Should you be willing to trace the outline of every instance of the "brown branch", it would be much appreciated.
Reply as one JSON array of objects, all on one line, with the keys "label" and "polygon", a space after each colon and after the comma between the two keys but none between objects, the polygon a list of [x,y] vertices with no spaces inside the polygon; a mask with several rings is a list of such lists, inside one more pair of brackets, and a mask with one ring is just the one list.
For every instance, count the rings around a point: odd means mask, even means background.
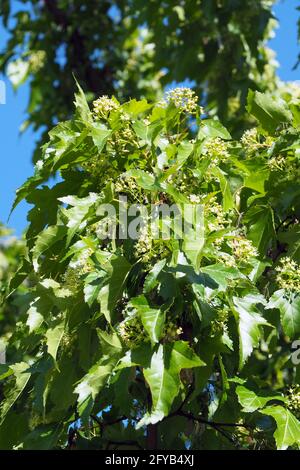
[{"label": "brown branch", "polygon": [[190,413],[182,412],[184,411],[179,411],[178,415],[197,422],[210,426],[214,429],[233,444],[236,447],[240,447],[240,445],[237,439],[222,429],[222,427],[241,427],[248,428],[247,426],[242,424],[236,423],[220,422],[216,422],[207,420],[200,417],[195,416]]},{"label": "brown branch", "polygon": [[[171,415],[176,415],[182,416],[190,420],[193,420],[203,424],[209,425],[213,427],[213,426],[230,427],[242,427],[246,429],[252,429],[252,427],[248,425],[238,423],[222,422],[217,422],[209,420],[203,419],[205,418],[195,416],[191,413],[185,412],[179,410],[179,411],[175,412]],[[167,418],[171,416],[170,414]]]}]

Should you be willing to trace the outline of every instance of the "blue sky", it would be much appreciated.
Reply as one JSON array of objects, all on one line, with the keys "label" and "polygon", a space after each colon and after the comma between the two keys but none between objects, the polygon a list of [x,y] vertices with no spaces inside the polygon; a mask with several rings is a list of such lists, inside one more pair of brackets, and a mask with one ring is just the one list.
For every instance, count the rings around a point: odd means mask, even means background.
[{"label": "blue sky", "polygon": [[[15,195],[15,191],[32,173],[31,157],[36,137],[31,130],[27,130],[24,134],[20,135],[19,128],[25,117],[25,111],[29,95],[29,90],[27,85],[22,86],[15,94],[6,77],[0,77],[6,84],[6,105],[0,104],[0,154],[1,162],[0,185],[0,221],[6,222]],[[299,0],[283,0],[278,2],[273,11],[281,23],[275,38],[271,40],[270,45],[277,53],[277,59],[280,64],[279,75],[282,80],[300,80],[300,66],[295,72],[292,69],[297,59],[299,48],[297,42],[297,20],[300,13],[295,10],[299,4]],[[23,201],[13,213],[9,222],[9,226],[15,229],[19,236],[26,226],[26,216],[29,206]],[[0,51],[4,46],[7,35],[0,24]],[[12,3],[18,4],[16,0]]]}]

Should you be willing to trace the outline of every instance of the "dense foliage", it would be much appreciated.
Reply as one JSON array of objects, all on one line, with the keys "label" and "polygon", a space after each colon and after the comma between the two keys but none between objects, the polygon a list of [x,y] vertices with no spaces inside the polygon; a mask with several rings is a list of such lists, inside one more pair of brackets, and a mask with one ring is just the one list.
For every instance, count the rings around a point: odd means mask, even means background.
[{"label": "dense foliage", "polygon": [[[27,306],[10,338],[7,350],[8,364],[0,367],[5,398],[1,405],[0,448],[116,448],[217,449],[226,448],[283,449],[300,447],[299,400],[299,367],[292,359],[292,341],[300,335],[300,254],[299,149],[300,100],[286,93],[286,99],[249,91],[248,111],[257,121],[257,127],[245,132],[240,140],[234,140],[218,120],[205,118],[194,93],[188,89],[174,89],[162,101],[154,103],[133,100],[120,104],[115,98],[99,97],[91,111],[80,88],[75,99],[76,110],[73,118],[54,127],[37,163],[34,174],[17,192],[16,204],[24,198],[33,206],[28,215],[29,226],[26,234],[27,254],[11,285],[13,290],[30,275],[31,285],[22,303]],[[155,238],[142,226],[137,240],[120,237],[120,212],[126,195],[127,203],[149,208],[175,203],[188,228],[181,238],[176,236],[176,218],[166,217],[160,228],[171,227],[171,238]],[[203,225],[187,211],[186,207],[202,207]],[[115,206],[116,216],[103,214],[103,203]],[[103,237],[114,224],[117,230],[113,237]]]},{"label": "dense foliage", "polygon": [[218,115],[222,122],[239,134],[245,125],[244,107],[248,89],[272,90],[276,82],[274,53],[265,46],[276,23],[272,15],[273,0],[185,0],[180,2],[153,0],[129,0],[107,1],[91,0],[84,2],[77,0],[22,0],[17,9],[12,0],[0,0],[0,14],[8,33],[7,45],[0,55],[0,70],[8,76],[16,88],[26,81],[30,84],[30,98],[27,110],[28,117],[23,126],[33,125],[35,129],[50,130],[54,124],[71,117],[74,88],[73,73],[92,99],[103,94],[114,94],[121,100],[137,97],[156,98],[164,86],[174,81],[192,80],[205,108]]}]

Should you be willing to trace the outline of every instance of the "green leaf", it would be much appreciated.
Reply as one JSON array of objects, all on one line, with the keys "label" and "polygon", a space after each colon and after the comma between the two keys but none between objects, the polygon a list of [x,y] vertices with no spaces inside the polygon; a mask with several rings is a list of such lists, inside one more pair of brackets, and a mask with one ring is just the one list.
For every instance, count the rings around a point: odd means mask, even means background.
[{"label": "green leaf", "polygon": [[111,374],[111,373],[119,358],[118,354],[117,356],[113,355],[109,359],[105,358],[106,362],[104,363],[102,358],[95,364],[90,368],[87,374],[83,377],[75,388],[74,393],[78,393],[78,411],[83,422],[86,423],[88,422],[90,413],[93,407],[94,401],[99,393],[106,384]]},{"label": "green leaf", "polygon": [[35,305],[32,305],[29,309],[27,313],[28,317],[26,323],[29,327],[29,332],[31,333],[36,330],[40,327],[44,320],[44,316],[40,313]]},{"label": "green leaf", "polygon": [[59,201],[70,206],[72,206],[67,209],[61,209],[64,215],[68,220],[67,224],[68,230],[68,234],[66,242],[66,245],[69,245],[75,233],[80,230],[86,226],[86,220],[91,211],[95,208],[95,204],[99,201],[99,195],[91,192],[87,197],[81,198],[74,196],[67,196],[59,198]]},{"label": "green leaf", "polygon": [[144,112],[152,108],[152,105],[148,103],[146,99],[143,99],[138,101],[135,99],[133,99],[123,105],[122,108],[125,112],[129,114],[133,117],[135,117]]},{"label": "green leaf", "polygon": [[84,299],[87,304],[88,304],[90,308],[94,302],[98,297],[100,291],[105,279],[106,274],[104,270],[103,272],[94,272],[88,275],[84,280]]},{"label": "green leaf", "polygon": [[128,274],[132,266],[123,256],[115,256],[111,261],[111,265],[112,271],[108,283],[104,286],[101,289],[98,296],[98,301],[100,302],[101,310],[108,322],[111,323],[114,321],[114,310],[116,303],[122,295],[125,285]]},{"label": "green leaf", "polygon": [[229,281],[233,279],[243,278],[243,276],[237,268],[231,267],[226,266],[220,263],[215,264],[211,265],[201,268],[201,272],[207,274],[212,279],[219,285],[220,290],[226,290]]},{"label": "green leaf", "polygon": [[7,414],[14,404],[18,399],[24,390],[31,376],[30,372],[26,372],[29,368],[28,364],[24,362],[20,362],[9,366],[13,372],[15,377],[15,386],[10,392],[6,399],[2,404],[0,413],[1,423]]},{"label": "green leaf", "polygon": [[126,172],[124,176],[132,177],[136,179],[137,184],[142,188],[147,190],[154,191],[161,190],[161,187],[154,177],[154,175],[148,173],[142,170],[130,170]]},{"label": "green leaf", "polygon": [[242,298],[233,297],[234,308],[237,313],[237,319],[240,343],[240,354],[239,367],[241,370],[254,348],[258,346],[262,335],[261,327],[268,324],[267,322],[257,310],[256,305],[260,303],[264,304],[266,300],[261,296],[250,294]]},{"label": "green leaf", "polygon": [[181,369],[198,367],[204,365],[203,361],[199,358],[189,346],[187,342],[181,341],[177,341],[171,344],[159,345],[153,353],[149,366],[143,369],[143,373],[146,380],[150,387],[152,399],[152,408],[151,413],[148,413],[138,422],[137,429],[147,424],[154,424],[162,420],[164,416],[167,416],[170,411],[173,402],[178,394],[180,385],[180,373]]},{"label": "green leaf", "polygon": [[159,275],[163,269],[166,263],[166,259],[162,259],[155,264],[151,270],[147,275],[144,282],[143,291],[144,293],[148,293],[158,284],[158,280],[157,279]]},{"label": "green leaf", "polygon": [[13,374],[13,370],[6,364],[1,364],[0,362],[0,380],[3,380],[8,377],[12,375]]},{"label": "green leaf", "polygon": [[262,255],[266,255],[266,251],[272,240],[275,235],[274,216],[272,208],[269,206],[255,206],[247,212],[245,216],[244,221],[247,225],[249,224],[248,236],[249,238]]},{"label": "green leaf", "polygon": [[276,422],[277,428],[274,434],[275,442],[276,440],[277,449],[281,450],[285,450],[289,447],[295,444],[300,448],[300,423],[297,419],[290,411],[286,409],[281,406],[271,406],[260,411],[261,413],[272,417]]},{"label": "green leaf", "polygon": [[248,102],[247,111],[251,114],[259,121],[261,128],[271,134],[274,134],[278,126],[283,123],[291,123],[293,118],[292,114],[284,100],[276,96],[276,98],[269,94],[265,94],[255,91],[250,90],[248,96]]},{"label": "green leaf", "polygon": [[212,169],[212,173],[216,175],[220,182],[220,187],[222,192],[223,198],[223,210],[226,212],[235,207],[234,201],[229,182],[229,179],[225,172],[220,169],[221,168],[215,167],[217,168]]},{"label": "green leaf", "polygon": [[[102,353],[107,356],[107,358],[117,355],[117,356],[121,354],[123,349],[122,344],[119,337],[118,336],[113,330],[112,333],[111,333],[98,329],[97,328],[97,333],[100,341]],[[104,357],[103,355],[102,360]]]},{"label": "green leaf", "polygon": [[280,312],[282,326],[285,334],[293,339],[300,334],[300,297],[299,293],[288,292],[282,289],[275,292],[271,297],[266,307],[268,309],[278,309]]},{"label": "green leaf", "polygon": [[57,354],[59,346],[63,336],[64,332],[65,325],[65,321],[63,320],[57,324],[53,327],[50,327],[47,331],[45,335],[46,337],[46,343],[48,348],[48,352],[53,358],[55,362],[56,360]]},{"label": "green leaf", "polygon": [[5,450],[12,449],[22,443],[24,439],[29,433],[29,418],[26,412],[15,413],[11,411],[6,416],[0,427],[0,449]]},{"label": "green leaf", "polygon": [[251,413],[259,409],[264,408],[267,403],[273,400],[277,400],[284,402],[286,401],[284,397],[277,394],[264,396],[258,395],[253,391],[246,388],[245,386],[240,385],[236,387],[236,391],[238,398],[239,402],[243,408],[243,412]]},{"label": "green leaf", "polygon": [[24,440],[24,449],[27,450],[31,449],[40,450],[49,450],[54,449],[56,445],[63,428],[62,424],[55,425],[51,424],[41,425],[36,427],[33,431],[28,434]]},{"label": "green leaf", "polygon": [[247,175],[244,179],[244,185],[245,187],[253,189],[258,192],[262,194],[265,194],[265,184],[269,177],[269,170],[261,169],[258,171],[256,171]]},{"label": "green leaf", "polygon": [[220,121],[213,119],[207,119],[205,120],[204,120],[199,130],[198,134],[198,138],[216,138],[218,137],[225,140],[231,140],[231,136],[229,132],[227,130],[220,122]]},{"label": "green leaf", "polygon": [[92,117],[90,109],[86,99],[86,97],[82,89],[76,79],[75,80],[77,88],[77,93],[75,93],[75,103],[76,111],[75,118],[80,119],[83,121],[90,122],[92,121]]},{"label": "green leaf", "polygon": [[37,238],[34,246],[32,250],[32,260],[34,269],[37,273],[39,265],[39,259],[42,254],[47,250],[55,243],[63,238],[66,234],[66,227],[61,225],[56,225],[48,227],[39,234]]},{"label": "green leaf", "polygon": [[90,131],[91,136],[95,145],[100,153],[103,149],[106,143],[109,136],[111,135],[112,131],[108,129],[107,129],[102,125],[98,123],[93,123],[93,124]]},{"label": "green leaf", "polygon": [[137,313],[141,319],[143,325],[153,344],[157,343],[160,339],[163,329],[165,321],[165,313],[160,310],[162,309],[155,309],[150,307],[147,300],[145,296],[141,295],[130,300],[130,304],[136,309]]}]

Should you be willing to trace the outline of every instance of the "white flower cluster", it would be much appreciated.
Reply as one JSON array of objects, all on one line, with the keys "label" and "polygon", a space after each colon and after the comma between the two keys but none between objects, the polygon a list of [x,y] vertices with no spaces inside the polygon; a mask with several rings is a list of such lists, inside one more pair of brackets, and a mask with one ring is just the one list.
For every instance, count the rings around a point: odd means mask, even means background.
[{"label": "white flower cluster", "polygon": [[209,157],[210,157],[211,163],[213,166],[218,165],[222,162],[226,162],[229,159],[230,155],[228,151],[228,144],[220,138],[216,137],[207,141],[205,145],[205,150]]},{"label": "white flower cluster", "polygon": [[258,133],[256,128],[254,128],[252,129],[246,130],[241,138],[241,143],[245,146],[249,148],[254,151],[258,150],[260,148],[260,144],[258,140]]},{"label": "white flower cluster", "polygon": [[118,102],[114,99],[109,98],[107,95],[103,95],[93,102],[93,114],[95,118],[100,118],[104,119],[107,118],[111,111],[117,110],[120,106]]},{"label": "white flower cluster", "polygon": [[273,157],[269,160],[268,161],[268,165],[271,170],[280,170],[280,171],[284,169],[286,165],[286,161],[284,157],[280,155],[279,156]]},{"label": "white flower cluster", "polygon": [[[194,114],[198,108],[198,104],[199,98],[192,89],[185,87],[177,87],[167,92],[164,99],[161,103],[162,106],[165,106],[171,103],[177,108],[187,113]],[[200,111],[202,114],[203,110],[200,106]]]},{"label": "white flower cluster", "polygon": [[201,201],[201,197],[197,195],[193,194],[192,194],[188,196],[190,197],[189,198],[192,203],[199,204]]},{"label": "white flower cluster", "polygon": [[135,179],[132,177],[125,177],[121,175],[115,182],[115,190],[118,194],[119,193],[125,192],[134,193],[138,190],[138,186]]},{"label": "white flower cluster", "polygon": [[138,239],[136,244],[135,245],[135,255],[137,258],[141,258],[143,262],[147,262],[150,260],[151,256],[150,252],[152,247],[152,238],[150,234],[149,233],[149,228],[147,222],[141,229],[139,239]]},{"label": "white flower cluster", "polygon": [[237,236],[236,238],[232,239],[229,243],[232,249],[234,257],[240,262],[245,262],[245,263],[249,262],[252,258],[258,257],[258,253],[256,249],[253,245],[252,242],[243,236]]},{"label": "white flower cluster", "polygon": [[207,226],[210,232],[212,232],[224,229],[227,222],[222,206],[218,203],[215,196],[213,196],[205,206],[205,215],[208,220]]},{"label": "white flower cluster", "polygon": [[280,288],[295,291],[300,291],[300,266],[294,261],[289,257],[285,257],[280,260],[280,264],[275,268],[277,273],[276,280]]},{"label": "white flower cluster", "polygon": [[261,149],[270,147],[273,143],[273,139],[271,136],[267,136],[262,143],[261,140],[260,142],[258,132],[256,128],[246,130],[241,138],[241,143],[245,146],[248,151],[248,152],[253,153]]},{"label": "white flower cluster", "polygon": [[229,267],[236,267],[236,262],[235,257],[226,252],[219,252],[218,255],[219,260],[226,266]]},{"label": "white flower cluster", "polygon": [[291,387],[288,391],[288,407],[295,415],[299,420],[300,416],[300,387],[298,386],[293,386],[295,387]]}]

